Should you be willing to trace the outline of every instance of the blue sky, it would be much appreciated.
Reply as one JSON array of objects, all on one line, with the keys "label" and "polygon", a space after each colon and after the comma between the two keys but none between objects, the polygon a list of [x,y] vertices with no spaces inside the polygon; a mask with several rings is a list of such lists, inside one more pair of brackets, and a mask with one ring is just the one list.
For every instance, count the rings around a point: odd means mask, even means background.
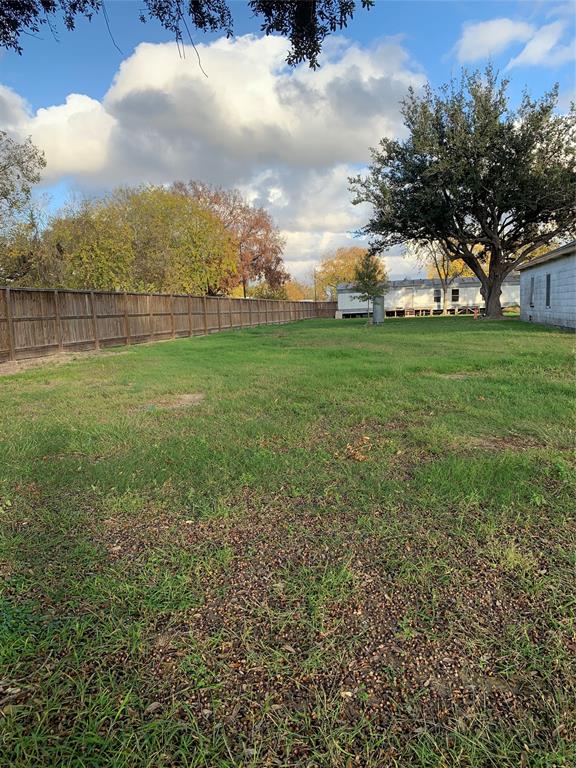
[{"label": "blue sky", "polygon": [[[48,165],[43,190],[52,196],[52,207],[62,203],[72,193],[96,193],[122,183],[168,182],[175,178],[197,178],[240,188],[254,201],[268,206],[286,234],[288,267],[302,278],[324,251],[348,241],[366,213],[350,205],[346,177],[368,161],[368,149],[385,133],[392,136],[402,131],[397,104],[409,84],[418,87],[427,80],[435,87],[459,72],[461,66],[483,67],[489,59],[511,80],[510,95],[516,101],[524,87],[537,96],[559,81],[562,109],[574,98],[574,4],[549,2],[409,1],[380,0],[370,12],[358,11],[348,28],[326,45],[322,67],[316,74],[302,67],[290,72],[283,67],[284,41],[259,41],[258,26],[242,1],[231,2],[237,39],[225,44],[214,34],[193,33],[208,79],[200,71],[192,48],[182,60],[167,33],[157,23],[140,24],[138,2],[107,2],[107,10],[116,49],[100,14],[92,22],[80,21],[75,32],[43,30],[41,38],[24,37],[24,54],[0,53],[0,114],[7,128],[16,134],[29,135],[45,149]],[[415,273],[415,266],[392,254],[389,266],[393,276]]]}]

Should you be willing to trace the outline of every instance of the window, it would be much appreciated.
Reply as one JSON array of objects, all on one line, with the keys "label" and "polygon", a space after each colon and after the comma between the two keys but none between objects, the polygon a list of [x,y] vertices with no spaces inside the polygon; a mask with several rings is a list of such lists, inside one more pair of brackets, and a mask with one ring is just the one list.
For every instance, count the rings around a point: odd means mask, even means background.
[{"label": "window", "polygon": [[534,296],[535,280],[534,276],[531,276],[530,280],[529,301],[529,305],[530,307],[534,307]]},{"label": "window", "polygon": [[550,308],[551,306],[551,274],[547,273],[549,274],[546,274],[546,300],[545,304],[546,308]]},{"label": "window", "polygon": [[452,288],[451,293],[451,301],[454,303],[459,301],[459,289],[457,288]]},{"label": "window", "polygon": [[436,303],[440,303],[441,299],[441,289],[437,288],[435,288],[434,291],[434,302]]}]

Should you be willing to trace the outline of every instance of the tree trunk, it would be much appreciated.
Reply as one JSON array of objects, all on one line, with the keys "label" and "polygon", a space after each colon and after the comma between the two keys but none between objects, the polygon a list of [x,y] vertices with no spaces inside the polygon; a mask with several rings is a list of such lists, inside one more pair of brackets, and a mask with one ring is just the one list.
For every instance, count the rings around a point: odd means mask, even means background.
[{"label": "tree trunk", "polygon": [[242,280],[243,292],[243,296],[245,300],[247,297],[247,284],[246,278],[243,277]]},{"label": "tree trunk", "polygon": [[447,286],[443,286],[443,310],[442,314],[444,315],[448,315],[447,298],[447,293],[448,291]]},{"label": "tree trunk", "polygon": [[493,277],[488,280],[485,286],[482,287],[481,292],[485,301],[485,316],[491,318],[502,318],[502,310],[500,298],[501,294],[503,277],[497,277]]}]

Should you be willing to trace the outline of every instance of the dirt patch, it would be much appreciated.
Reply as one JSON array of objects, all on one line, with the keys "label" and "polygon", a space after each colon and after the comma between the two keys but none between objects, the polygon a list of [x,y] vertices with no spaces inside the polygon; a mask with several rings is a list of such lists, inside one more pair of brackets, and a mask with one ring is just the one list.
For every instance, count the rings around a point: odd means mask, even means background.
[{"label": "dirt patch", "polygon": [[471,438],[467,441],[469,447],[475,449],[498,451],[503,451],[507,450],[520,451],[538,448],[546,448],[544,444],[529,436],[513,435],[496,435],[494,436],[486,436]]},{"label": "dirt patch", "polygon": [[199,405],[204,399],[204,393],[186,393],[169,397],[159,399],[145,405],[139,410],[153,410],[157,409],[168,410],[175,410]]},{"label": "dirt patch", "polygon": [[17,374],[48,365],[61,365],[75,360],[108,354],[119,355],[127,354],[128,349],[120,349],[110,348],[108,349],[74,351],[48,355],[36,358],[29,358],[20,360],[0,362],[0,377]]},{"label": "dirt patch", "polygon": [[470,372],[453,372],[451,373],[447,373],[437,374],[441,378],[451,380],[464,380],[472,377],[478,374]]},{"label": "dirt patch", "polygon": [[[400,543],[371,534],[358,534],[354,515],[309,514],[316,504],[278,498],[264,508],[252,508],[250,515],[183,526],[179,543],[187,549],[210,551],[226,547],[233,557],[233,568],[215,568],[202,583],[202,600],[180,619],[183,632],[179,637],[177,624],[168,634],[160,627],[142,663],[155,671],[156,686],[149,695],[168,706],[174,696],[194,712],[200,723],[208,723],[215,706],[212,686],[218,685],[218,716],[230,733],[230,749],[242,749],[233,734],[256,731],[272,742],[275,734],[268,721],[259,715],[262,700],[302,728],[295,713],[315,713],[320,692],[327,694],[342,726],[350,726],[365,717],[377,727],[389,727],[395,720],[410,734],[412,719],[435,721],[451,729],[465,730],[488,712],[491,718],[514,720],[526,711],[536,718],[543,715],[542,697],[537,685],[520,687],[501,674],[497,653],[485,647],[482,659],[471,639],[471,628],[480,628],[473,638],[479,644],[486,636],[501,637],[510,625],[510,615],[531,616],[538,604],[510,581],[499,581],[501,574],[475,546],[454,549],[448,537],[429,549],[426,532]],[[394,576],[393,555],[423,566],[432,557],[453,562],[456,556],[469,566],[467,579],[434,580],[434,608],[430,604],[430,578],[418,580]],[[191,690],[187,669],[180,661],[192,648],[205,685]],[[342,572],[350,575],[344,589],[334,581]],[[533,642],[546,643],[545,626],[542,637],[534,634]],[[334,637],[347,639],[337,645]]]}]

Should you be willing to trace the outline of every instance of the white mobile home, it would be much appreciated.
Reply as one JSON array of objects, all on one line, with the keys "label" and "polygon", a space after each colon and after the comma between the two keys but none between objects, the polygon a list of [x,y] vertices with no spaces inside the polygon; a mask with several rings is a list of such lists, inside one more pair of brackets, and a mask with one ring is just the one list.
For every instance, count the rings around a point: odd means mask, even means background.
[{"label": "white mobile home", "polygon": [[521,318],[527,321],[576,329],[576,241],[573,241],[520,266],[520,296]]},{"label": "white mobile home", "polygon": [[[443,291],[440,279],[407,279],[389,281],[384,300],[385,313],[387,317],[398,316],[413,316],[442,314]],[[475,308],[484,309],[484,300],[480,292],[480,282],[476,277],[456,278],[447,289],[447,309],[449,314],[464,314],[473,312]],[[368,312],[367,302],[360,302],[352,284],[340,284],[337,289],[338,299],[338,310],[337,317],[341,318],[359,316],[365,316]],[[514,274],[508,277],[503,284],[501,301],[504,308],[518,307],[520,303],[520,275]]]}]

